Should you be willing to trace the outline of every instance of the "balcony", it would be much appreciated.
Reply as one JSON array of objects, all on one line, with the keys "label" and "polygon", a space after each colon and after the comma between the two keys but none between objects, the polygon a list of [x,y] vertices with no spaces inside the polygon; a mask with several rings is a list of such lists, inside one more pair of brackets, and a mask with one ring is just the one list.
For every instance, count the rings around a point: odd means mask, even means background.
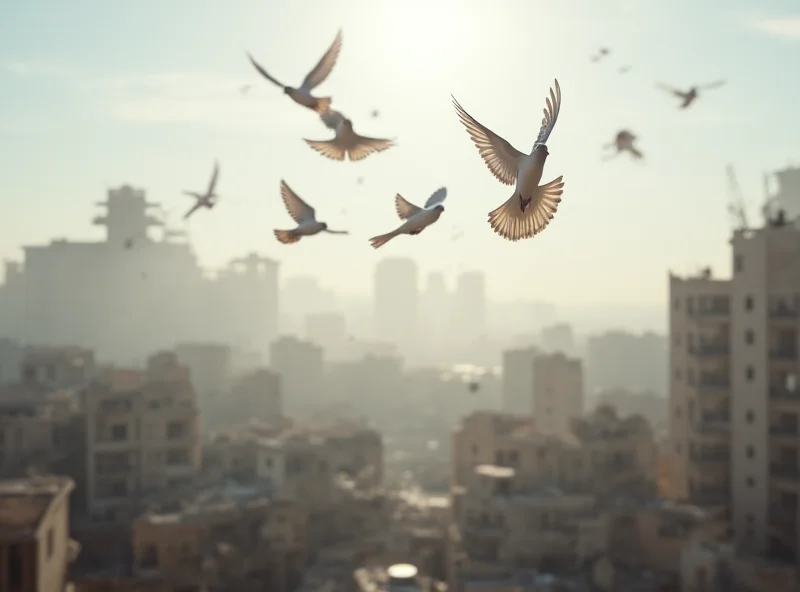
[{"label": "balcony", "polygon": [[770,360],[783,361],[798,361],[798,348],[794,345],[785,345],[787,346],[782,346],[771,348],[769,352],[769,356]]},{"label": "balcony", "polygon": [[769,318],[779,320],[784,319],[788,320],[800,318],[800,312],[797,307],[782,303],[770,308],[768,312]]},{"label": "balcony", "polygon": [[690,459],[697,464],[713,464],[728,463],[730,460],[730,450],[709,450],[705,451],[699,450],[693,450],[690,454]]},{"label": "balcony", "polygon": [[797,520],[798,508],[796,507],[791,507],[778,503],[769,504],[769,518],[771,523],[776,524],[781,524],[794,522]]},{"label": "balcony", "polygon": [[795,402],[800,403],[800,390],[790,390],[784,386],[770,386],[769,390],[770,398],[782,401]]},{"label": "balcony", "polygon": [[702,307],[697,307],[689,309],[688,314],[689,317],[699,319],[724,319],[730,317],[730,307],[728,302],[724,304],[718,304]]},{"label": "balcony", "polygon": [[782,462],[780,463],[774,463],[770,465],[770,475],[772,478],[779,479],[783,481],[787,481],[795,485],[800,485],[800,470],[796,463],[793,464]]},{"label": "balcony", "polygon": [[784,438],[796,438],[800,437],[800,431],[797,425],[773,425],[775,426],[770,426],[769,431],[770,435],[772,436]]},{"label": "balcony", "polygon": [[694,422],[694,426],[695,432],[702,434],[707,434],[718,433],[723,431],[727,431],[730,427],[730,415],[728,411],[717,411],[715,412],[706,412],[701,414],[697,421]]},{"label": "balcony", "polygon": [[724,390],[728,389],[730,385],[730,381],[727,375],[720,373],[701,373],[699,378],[696,383],[697,389],[703,391],[711,391]]},{"label": "balcony", "polygon": [[729,355],[730,348],[728,343],[724,342],[717,343],[704,343],[697,345],[690,346],[689,351],[690,355],[698,357],[724,357]]}]

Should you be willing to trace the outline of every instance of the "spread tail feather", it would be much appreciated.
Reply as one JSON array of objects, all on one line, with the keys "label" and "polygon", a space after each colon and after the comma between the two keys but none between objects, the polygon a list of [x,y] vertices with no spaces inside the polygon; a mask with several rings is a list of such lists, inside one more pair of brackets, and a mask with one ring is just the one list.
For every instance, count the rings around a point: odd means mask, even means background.
[{"label": "spread tail feather", "polygon": [[298,242],[300,239],[300,237],[292,231],[288,230],[278,230],[274,230],[274,234],[277,240],[283,244],[292,244]]},{"label": "spread tail feather", "polygon": [[321,141],[305,139],[305,142],[313,149],[327,158],[337,161],[344,161],[346,151],[339,146],[335,138],[331,140]]},{"label": "spread tail feather", "polygon": [[393,231],[391,232],[373,237],[369,240],[373,248],[377,249],[385,244],[397,236],[397,232]]},{"label": "spread tail feather", "polygon": [[321,114],[327,112],[330,108],[332,101],[332,97],[322,97],[317,99],[316,104],[315,111]]},{"label": "spread tail feather", "polygon": [[514,242],[532,237],[542,232],[553,218],[561,201],[564,184],[561,176],[538,188],[527,207],[523,208],[523,204],[519,194],[515,194],[502,205],[488,214],[488,221],[494,232],[507,240]]},{"label": "spread tail feather", "polygon": [[630,152],[634,158],[639,159],[643,158],[643,154],[637,149],[633,147],[629,148]]}]

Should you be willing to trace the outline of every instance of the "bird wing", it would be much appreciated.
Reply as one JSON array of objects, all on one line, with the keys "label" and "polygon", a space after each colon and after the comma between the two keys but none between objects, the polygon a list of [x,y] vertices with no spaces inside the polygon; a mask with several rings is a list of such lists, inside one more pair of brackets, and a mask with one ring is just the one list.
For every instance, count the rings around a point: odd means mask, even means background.
[{"label": "bird wing", "polygon": [[324,111],[320,114],[320,118],[324,125],[329,129],[336,130],[344,118],[342,114],[335,110],[329,109]]},{"label": "bird wing", "polygon": [[538,188],[533,199],[526,209],[522,210],[520,196],[516,193],[500,207],[489,213],[488,220],[495,233],[510,241],[516,241],[532,237],[544,230],[555,215],[563,193],[563,177],[560,176],[549,183]]},{"label": "bird wing", "polygon": [[201,200],[204,196],[196,192],[186,190],[188,191],[186,191],[181,192],[185,195],[190,196],[196,199],[197,200]]},{"label": "bird wing", "polygon": [[389,139],[373,138],[354,134],[355,141],[349,151],[349,157],[351,161],[359,161],[374,153],[380,152],[386,150],[394,145],[394,141]]},{"label": "bird wing", "polygon": [[213,195],[215,190],[219,174],[219,166],[218,161],[215,161],[213,172],[208,187],[207,191],[207,195],[209,196]]},{"label": "bird wing", "polygon": [[316,65],[305,78],[300,88],[310,91],[322,83],[329,75],[336,63],[341,49],[342,39],[342,35],[341,30],[339,30],[332,44]]},{"label": "bird wing", "polygon": [[269,74],[265,69],[256,62],[252,56],[248,53],[248,57],[251,63],[261,75],[274,84],[282,88],[285,86],[276,79]]},{"label": "bird wing", "polygon": [[332,160],[338,161],[342,161],[345,159],[346,151],[339,143],[336,138],[329,140],[320,140],[320,141],[304,139],[305,142],[313,149],[322,155]]},{"label": "bird wing", "polygon": [[328,233],[342,235],[349,235],[350,233],[349,231],[345,230],[334,230],[326,229],[327,234]]},{"label": "bird wing", "polygon": [[199,201],[193,205],[186,213],[183,218],[185,220],[189,218],[192,214],[200,208],[202,207],[202,203],[203,202]]},{"label": "bird wing", "polygon": [[447,196],[447,191],[446,187],[441,187],[434,192],[428,199],[424,205],[424,209],[431,209],[440,204],[443,203]]},{"label": "bird wing", "polygon": [[718,80],[718,81],[697,87],[700,89],[708,90],[718,88],[722,86],[726,83],[726,80]]},{"label": "bird wing", "polygon": [[682,91],[661,83],[657,83],[657,87],[675,96],[679,97],[683,97],[685,95]]},{"label": "bird wing", "polygon": [[402,220],[406,220],[412,216],[422,211],[419,207],[409,202],[398,193],[395,198],[395,204],[398,217]]},{"label": "bird wing", "polygon": [[315,210],[300,198],[288,185],[283,179],[280,185],[282,199],[289,214],[298,225],[306,222],[315,221]]},{"label": "bird wing", "polygon": [[454,106],[461,121],[490,171],[500,182],[510,186],[516,181],[517,173],[517,163],[524,155],[504,139],[481,124],[465,111],[455,98],[451,96]]},{"label": "bird wing", "polygon": [[550,95],[546,100],[546,106],[543,110],[543,118],[539,134],[535,144],[546,144],[546,143],[554,128],[560,112],[561,102],[561,90],[557,78],[554,83],[555,92],[551,86]]}]

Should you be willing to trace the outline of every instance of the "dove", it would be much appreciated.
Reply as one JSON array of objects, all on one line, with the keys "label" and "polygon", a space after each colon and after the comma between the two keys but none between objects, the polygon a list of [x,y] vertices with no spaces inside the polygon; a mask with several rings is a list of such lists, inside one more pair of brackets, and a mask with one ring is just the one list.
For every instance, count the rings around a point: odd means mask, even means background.
[{"label": "dove", "polygon": [[674,95],[682,100],[678,108],[681,109],[686,109],[698,98],[700,90],[709,90],[721,87],[725,84],[726,80],[720,80],[709,84],[691,87],[688,91],[681,91],[660,83],[659,82],[658,87]]},{"label": "dove", "polygon": [[358,161],[362,160],[371,154],[383,151],[394,145],[394,140],[374,138],[359,135],[354,132],[352,121],[337,111],[331,109],[320,114],[320,118],[325,126],[329,129],[335,130],[335,136],[332,140],[321,141],[304,139],[304,141],[313,149],[325,157],[337,161],[344,161],[346,155],[352,161]]},{"label": "dove", "polygon": [[281,179],[280,186],[281,195],[285,206],[289,214],[298,225],[294,230],[274,230],[275,238],[283,244],[292,244],[298,242],[302,236],[312,236],[324,231],[333,234],[350,234],[346,231],[337,231],[329,230],[327,224],[316,220],[315,210],[299,197],[288,185],[285,181]]},{"label": "dove", "polygon": [[184,220],[189,218],[194,212],[203,207],[211,209],[216,205],[216,201],[218,197],[215,193],[215,190],[219,174],[219,167],[218,162],[215,161],[214,169],[212,175],[208,188],[205,194],[201,194],[196,192],[186,191],[182,192],[186,195],[192,196],[196,199],[196,203],[194,205],[184,216]]},{"label": "dove", "polygon": [[626,65],[619,68],[618,71],[620,74],[624,74],[630,71],[631,67],[630,65]]},{"label": "dove", "polygon": [[546,143],[558,119],[561,105],[561,91],[559,83],[555,80],[554,89],[550,88],[550,97],[546,99],[546,105],[539,134],[529,155],[520,152],[508,142],[480,123],[465,111],[453,96],[453,102],[459,118],[492,174],[502,183],[508,185],[516,184],[514,194],[503,204],[488,214],[488,221],[494,232],[509,241],[531,238],[545,229],[554,216],[561,201],[564,185],[562,175],[544,185],[539,186],[546,160],[549,155]]},{"label": "dove", "polygon": [[604,48],[600,48],[598,54],[592,57],[591,62],[596,63],[600,61],[600,60],[608,55],[609,55],[610,51],[608,48],[602,47]]},{"label": "dove", "polygon": [[620,130],[617,134],[614,141],[604,147],[607,149],[612,148],[616,148],[616,153],[611,158],[619,154],[624,151],[628,152],[633,158],[638,159],[643,158],[643,154],[635,147],[633,143],[637,139],[634,134],[626,130]]},{"label": "dove", "polygon": [[284,93],[297,103],[320,113],[327,111],[332,101],[332,97],[315,97],[310,92],[326,80],[336,63],[341,50],[342,38],[341,30],[339,30],[332,44],[316,65],[305,78],[299,88],[285,86],[272,76],[248,53],[249,60],[260,74],[275,85],[283,87]]},{"label": "dove", "polygon": [[408,201],[398,193],[395,198],[395,207],[398,217],[405,222],[391,232],[368,239],[375,250],[401,234],[418,235],[427,227],[437,221],[445,209],[443,203],[447,195],[446,187],[441,187],[432,194],[421,208]]}]

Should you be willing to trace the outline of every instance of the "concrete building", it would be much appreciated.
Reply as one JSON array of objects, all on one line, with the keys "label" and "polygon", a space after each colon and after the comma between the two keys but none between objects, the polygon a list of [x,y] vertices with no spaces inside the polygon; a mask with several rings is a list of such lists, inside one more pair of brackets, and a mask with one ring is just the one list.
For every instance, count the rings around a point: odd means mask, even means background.
[{"label": "concrete building", "polygon": [[347,324],[344,314],[337,312],[330,311],[308,314],[305,318],[305,335],[307,340],[322,347],[326,354],[326,358],[333,359],[341,359],[344,347],[347,341]]},{"label": "concrete building", "polygon": [[73,487],[72,480],[64,477],[38,477],[26,479],[0,481],[0,592],[66,592],[68,583],[67,572],[69,564],[75,559],[79,548],[69,538],[69,497]]},{"label": "concrete building", "polygon": [[316,406],[323,402],[321,398],[324,375],[324,350],[318,345],[289,336],[283,336],[272,344],[270,348],[270,368],[280,376],[285,413],[290,416],[308,414]]},{"label": "concrete building", "polygon": [[547,353],[561,353],[567,356],[574,356],[576,353],[576,346],[574,334],[572,326],[566,323],[559,323],[541,328],[539,338],[539,344],[543,351]]},{"label": "concrete building", "polygon": [[570,358],[560,353],[546,355],[539,355],[534,358],[533,371],[532,406],[538,429],[545,433],[559,434],[569,432],[572,419],[580,417],[584,414],[584,400],[582,360]]},{"label": "concrete building", "polygon": [[457,277],[455,294],[451,305],[452,323],[450,330],[463,344],[471,344],[487,336],[488,322],[487,317],[488,311],[485,274],[480,271],[465,271]]},{"label": "concrete building", "polygon": [[232,409],[226,414],[231,420],[232,424],[241,423],[252,418],[268,423],[279,425],[284,419],[281,377],[276,373],[264,367],[244,375],[235,381],[228,399],[224,404]]},{"label": "concrete building", "polygon": [[116,510],[130,507],[147,496],[188,483],[198,474],[202,459],[200,417],[188,367],[179,365],[175,353],[165,352],[150,357],[146,370],[109,369],[98,377],[86,388],[85,399],[88,428],[87,444],[88,458],[88,509],[94,515],[113,516]]},{"label": "concrete building", "polygon": [[523,415],[530,415],[533,411],[532,402],[533,384],[533,362],[538,353],[537,348],[529,347],[530,348],[506,350],[502,355],[502,377],[501,392],[502,410],[507,413],[511,413]]},{"label": "concrete building", "polygon": [[389,258],[381,261],[376,265],[374,284],[375,328],[381,339],[397,344],[404,354],[409,354],[409,347],[417,340],[419,328],[419,304],[418,269],[414,260],[401,258]]},{"label": "concrete building", "polygon": [[797,475],[800,471],[800,457],[797,446],[800,393],[797,382],[800,366],[798,343],[800,310],[800,229],[777,218],[761,229],[735,231],[732,242],[734,268],[732,279],[715,280],[708,271],[697,277],[670,277],[671,379],[670,406],[671,438],[675,453],[678,484],[684,495],[699,502],[712,502],[730,507],[735,541],[758,553],[800,561],[797,530],[800,508]]}]

